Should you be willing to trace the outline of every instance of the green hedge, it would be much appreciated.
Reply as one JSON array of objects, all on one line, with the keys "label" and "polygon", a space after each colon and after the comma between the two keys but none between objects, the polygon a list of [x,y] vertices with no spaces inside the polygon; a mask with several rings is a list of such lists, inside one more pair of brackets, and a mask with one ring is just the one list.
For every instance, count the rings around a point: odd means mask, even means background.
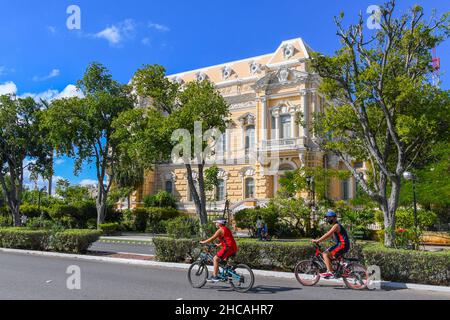
[{"label": "green hedge", "polygon": [[101,235],[101,231],[83,230],[67,230],[59,232],[53,232],[50,230],[33,230],[25,228],[6,228],[4,229],[0,229],[0,243],[1,247],[5,248],[42,251],[49,251],[51,250],[64,253],[85,253],[92,243],[96,242]]},{"label": "green hedge", "polygon": [[49,248],[50,231],[42,230],[34,230],[19,228],[7,228],[3,229],[0,229],[0,244],[2,248],[45,251]]},{"label": "green hedge", "polygon": [[450,286],[450,251],[446,250],[441,252],[429,252],[393,249],[388,249],[381,245],[369,245],[364,247],[363,254],[366,265],[376,265],[380,267],[382,279],[388,281],[414,283],[436,285]]},{"label": "green hedge", "polygon": [[100,223],[99,228],[105,236],[117,235],[119,232],[120,234],[120,224],[118,223],[107,223],[103,224],[101,224]]},{"label": "green hedge", "polygon": [[74,229],[72,230],[68,230],[61,232],[56,233],[53,235],[51,243],[52,249],[58,252],[69,253],[85,253],[91,245],[99,239],[101,235],[101,231],[85,230],[78,230]]},{"label": "green hedge", "polygon": [[[383,280],[388,281],[450,286],[450,251],[436,252],[427,252],[391,249],[385,248],[381,245],[361,242],[354,245],[351,252],[346,256],[361,259],[367,266],[376,265],[380,267]],[[238,243],[239,250],[234,262],[247,264],[256,269],[276,270],[292,272],[297,262],[311,258],[315,250],[309,241],[289,242],[261,242],[239,238]],[[190,262],[196,259],[201,251],[197,240],[159,238],[154,240],[157,260],[167,262]]]},{"label": "green hedge", "polygon": [[200,253],[199,240],[186,239],[160,238],[158,237],[153,239],[153,242],[155,246],[155,253],[157,261],[168,262],[191,262],[197,259]]}]

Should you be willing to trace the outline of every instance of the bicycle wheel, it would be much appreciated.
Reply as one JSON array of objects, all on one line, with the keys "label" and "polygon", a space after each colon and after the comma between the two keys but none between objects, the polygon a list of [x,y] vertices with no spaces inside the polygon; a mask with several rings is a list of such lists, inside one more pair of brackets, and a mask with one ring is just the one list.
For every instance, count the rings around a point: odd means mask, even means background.
[{"label": "bicycle wheel", "polygon": [[358,290],[362,290],[367,288],[369,281],[369,276],[366,267],[359,263],[350,263],[346,268],[343,276],[343,280],[345,284],[349,289]]},{"label": "bicycle wheel", "polygon": [[306,286],[313,286],[317,284],[319,282],[320,278],[320,269],[316,263],[315,263],[311,260],[306,260],[298,263],[295,268],[295,276],[298,282],[303,285]]},{"label": "bicycle wheel", "polygon": [[201,288],[206,284],[208,277],[208,266],[203,263],[199,261],[194,263],[190,266],[188,273],[188,279],[193,288]]},{"label": "bicycle wheel", "polygon": [[231,285],[235,291],[243,293],[247,292],[252,289],[255,281],[255,278],[252,269],[248,266],[243,264],[239,264],[229,271],[229,280]]}]

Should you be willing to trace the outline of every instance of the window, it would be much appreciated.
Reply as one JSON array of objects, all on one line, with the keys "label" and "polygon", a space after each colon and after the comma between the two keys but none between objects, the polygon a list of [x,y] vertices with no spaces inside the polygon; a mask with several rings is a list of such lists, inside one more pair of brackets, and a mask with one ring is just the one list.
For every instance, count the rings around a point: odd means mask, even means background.
[{"label": "window", "polygon": [[342,184],[343,194],[343,200],[345,201],[349,200],[349,180],[345,180],[345,182],[344,180]]},{"label": "window", "polygon": [[247,178],[245,181],[245,197],[246,199],[250,199],[255,197],[255,182],[253,178]]},{"label": "window", "polygon": [[225,199],[225,191],[226,193],[225,186],[225,181],[222,179],[221,178],[218,182],[218,184],[216,190],[216,201],[224,201]]},{"label": "window", "polygon": [[250,154],[252,152],[255,150],[256,141],[255,132],[255,126],[249,126],[246,128],[245,141],[245,153],[247,158]]},{"label": "window", "polygon": [[173,194],[173,182],[171,180],[167,180],[169,181],[166,181],[165,186],[165,191],[168,193]]},{"label": "window", "polygon": [[272,116],[271,119],[271,139],[274,140],[275,140],[277,136],[276,129],[276,123],[277,119],[276,118]]},{"label": "window", "polygon": [[291,138],[292,130],[292,117],[289,115],[285,115],[281,117],[281,139],[287,139]]},{"label": "window", "polygon": [[219,140],[218,140],[215,151],[217,155],[222,156],[226,154],[227,144],[226,138],[226,134],[223,134]]}]

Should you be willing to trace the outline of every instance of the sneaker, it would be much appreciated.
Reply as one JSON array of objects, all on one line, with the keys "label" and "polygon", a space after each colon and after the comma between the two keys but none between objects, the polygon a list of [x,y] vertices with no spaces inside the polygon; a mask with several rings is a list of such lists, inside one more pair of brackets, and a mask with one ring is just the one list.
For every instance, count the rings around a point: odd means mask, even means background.
[{"label": "sneaker", "polygon": [[321,278],[328,279],[334,278],[334,274],[330,272],[325,272],[327,273],[321,273],[320,276]]},{"label": "sneaker", "polygon": [[207,280],[208,282],[215,283],[220,282],[221,280],[218,276],[214,276]]}]

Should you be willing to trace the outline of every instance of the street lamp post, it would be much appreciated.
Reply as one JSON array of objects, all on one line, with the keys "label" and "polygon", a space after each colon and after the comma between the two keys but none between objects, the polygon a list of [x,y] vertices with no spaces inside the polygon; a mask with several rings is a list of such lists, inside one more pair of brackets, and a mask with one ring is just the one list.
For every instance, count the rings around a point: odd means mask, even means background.
[{"label": "street lamp post", "polygon": [[313,217],[313,221],[317,220],[316,219],[316,208],[315,183],[315,179],[313,176],[309,176],[305,178],[308,184],[309,188],[311,192],[312,198],[312,205]]},{"label": "street lamp post", "polygon": [[413,173],[409,172],[405,172],[403,176],[404,176],[405,180],[412,181],[413,187],[413,192],[414,210],[414,222],[416,230],[417,230],[418,226],[417,207],[416,187],[416,182],[417,178]]}]

